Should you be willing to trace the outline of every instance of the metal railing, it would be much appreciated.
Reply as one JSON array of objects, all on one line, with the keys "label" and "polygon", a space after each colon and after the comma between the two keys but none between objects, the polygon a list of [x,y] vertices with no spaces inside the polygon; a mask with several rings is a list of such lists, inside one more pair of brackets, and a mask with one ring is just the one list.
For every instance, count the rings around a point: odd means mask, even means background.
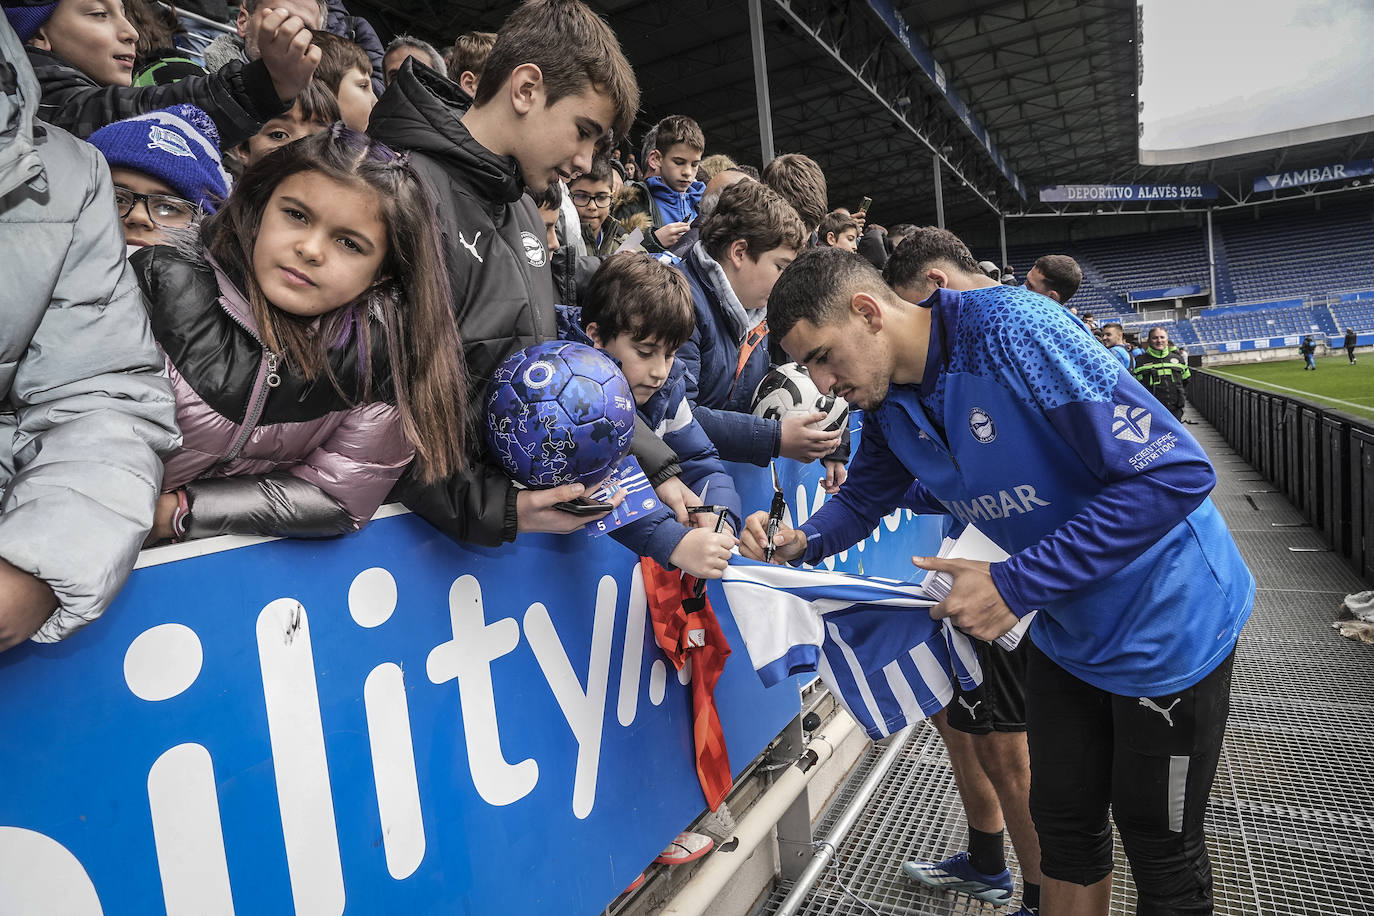
[{"label": "metal railing", "polygon": [[1374,422],[1321,406],[1304,399],[1248,387],[1207,372],[1194,372],[1188,396],[1191,402],[1241,456],[1283,493],[1356,573],[1367,581],[1374,578]]}]

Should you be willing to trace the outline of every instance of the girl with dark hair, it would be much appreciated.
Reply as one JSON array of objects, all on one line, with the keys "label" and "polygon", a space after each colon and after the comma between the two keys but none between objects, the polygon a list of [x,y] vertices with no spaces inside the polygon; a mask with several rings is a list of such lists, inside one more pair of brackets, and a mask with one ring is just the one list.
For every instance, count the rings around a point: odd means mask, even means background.
[{"label": "girl with dark hair", "polygon": [[418,479],[440,480],[462,467],[467,423],[466,379],[431,205],[405,157],[338,123],[328,131],[271,151],[247,171],[221,209],[179,247],[145,247],[132,259],[174,387],[183,446],[169,458],[151,540],[195,538],[219,534],[320,537],[356,530],[368,521],[413,457]]}]

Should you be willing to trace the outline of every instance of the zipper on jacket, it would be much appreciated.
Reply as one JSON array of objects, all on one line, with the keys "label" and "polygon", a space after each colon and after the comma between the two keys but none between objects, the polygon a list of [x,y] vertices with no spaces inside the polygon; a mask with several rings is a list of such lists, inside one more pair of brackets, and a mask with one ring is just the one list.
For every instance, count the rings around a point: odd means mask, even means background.
[{"label": "zipper on jacket", "polygon": [[279,371],[281,358],[267,347],[255,330],[250,327],[225,303],[221,295],[218,302],[226,315],[256,342],[262,347],[263,355],[255,380],[248,409],[239,434],[230,450],[218,463],[224,464],[237,458],[255,429],[263,411],[269,390],[278,387],[282,381]]},{"label": "zipper on jacket", "polygon": [[227,463],[237,458],[255,429],[262,414],[269,391],[279,386],[282,380],[278,372],[280,357],[264,346],[263,355],[254,385],[252,399],[239,434],[229,452],[221,459],[220,463]]}]

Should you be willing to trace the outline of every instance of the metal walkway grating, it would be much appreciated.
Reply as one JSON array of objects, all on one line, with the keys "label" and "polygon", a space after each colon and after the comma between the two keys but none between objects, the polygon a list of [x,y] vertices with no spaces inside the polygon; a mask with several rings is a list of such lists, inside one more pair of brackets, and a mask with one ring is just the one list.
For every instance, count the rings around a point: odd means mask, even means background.
[{"label": "metal walkway grating", "polygon": [[[1210,804],[1208,829],[1219,916],[1366,916],[1374,912],[1374,658],[1374,648],[1344,639],[1330,627],[1345,594],[1367,588],[1323,543],[1292,506],[1229,448],[1219,434],[1190,411],[1194,433],[1213,459],[1220,480],[1213,497],[1257,579],[1256,609],[1240,640],[1235,664],[1230,725]],[[941,859],[965,848],[966,826],[943,746],[933,726],[920,727],[799,912],[811,916],[879,913],[885,916],[991,916],[1006,910],[959,895],[945,895],[919,887],[901,876],[899,864],[907,858]],[[872,747],[863,757],[817,825],[817,837],[824,838],[882,752]],[[1135,914],[1134,888],[1118,841],[1112,916]],[[772,914],[791,888],[781,884],[757,910],[758,916]],[[1019,874],[1009,841],[1006,848],[1019,884]]]}]

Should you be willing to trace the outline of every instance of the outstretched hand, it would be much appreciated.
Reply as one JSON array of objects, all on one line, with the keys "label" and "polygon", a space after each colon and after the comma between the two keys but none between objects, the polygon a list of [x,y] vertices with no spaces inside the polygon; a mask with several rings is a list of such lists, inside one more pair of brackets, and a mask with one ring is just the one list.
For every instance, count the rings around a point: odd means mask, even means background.
[{"label": "outstretched hand", "polygon": [[828,495],[836,495],[847,479],[848,475],[847,467],[844,461],[833,459],[827,459],[822,462],[825,473],[822,483],[825,491]]},{"label": "outstretched hand", "polygon": [[666,224],[655,231],[655,235],[662,248],[667,249],[675,245],[690,228],[690,223],[680,221]]},{"label": "outstretched hand", "polygon": [[[559,534],[567,534],[584,527],[588,522],[607,517],[609,512],[591,516],[578,515],[555,508],[557,503],[576,499],[584,494],[586,488],[580,484],[568,484],[558,487],[540,490],[521,490],[517,496],[517,529],[519,533],[539,532]],[[613,508],[620,505],[625,497],[624,491],[618,491],[607,501]]]},{"label": "outstretched hand", "polygon": [[812,425],[826,419],[827,414],[822,411],[807,413],[796,413],[785,416],[781,421],[780,456],[804,462],[808,462],[824,458],[834,452],[840,444],[842,430],[824,431]]},{"label": "outstretched hand", "polygon": [[973,637],[990,642],[1010,631],[1019,620],[1006,603],[992,579],[988,562],[962,559],[931,557],[912,557],[913,564],[922,569],[945,572],[952,577],[953,585],[948,598],[930,609],[930,615],[934,620],[949,618],[960,630]]},{"label": "outstretched hand", "polygon": [[[691,507],[702,505],[702,499],[684,483],[679,476],[674,475],[656,486],[654,491],[661,503],[672,511],[680,524],[692,526],[692,517],[687,510]],[[710,524],[715,525],[713,516]]]}]

